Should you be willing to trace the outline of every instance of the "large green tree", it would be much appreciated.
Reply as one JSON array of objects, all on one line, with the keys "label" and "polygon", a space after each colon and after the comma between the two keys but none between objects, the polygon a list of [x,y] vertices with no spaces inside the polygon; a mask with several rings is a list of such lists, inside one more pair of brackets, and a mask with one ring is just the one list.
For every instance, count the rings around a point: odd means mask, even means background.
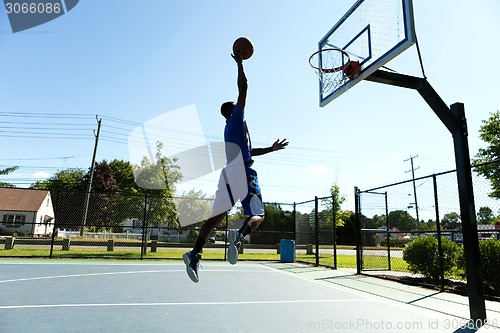
[{"label": "large green tree", "polygon": [[[134,192],[141,194],[146,195],[145,201],[137,204],[137,200],[133,200],[133,208],[137,214],[133,217],[143,218],[144,216],[150,227],[154,226],[157,227],[163,225],[170,227],[178,227],[179,225],[177,214],[173,198],[175,191],[175,184],[183,177],[174,161],[163,155],[162,156],[163,143],[157,141],[156,148],[155,161],[151,161],[147,156],[143,157],[140,165],[132,165],[135,185]],[[138,216],[137,213],[142,213]]]},{"label": "large green tree", "polygon": [[53,175],[47,179],[42,181],[38,181],[30,186],[32,188],[36,189],[59,190],[83,190],[83,181],[86,174],[84,170],[79,168],[69,168],[71,169],[59,170]]},{"label": "large green tree", "polygon": [[490,180],[492,187],[491,197],[500,198],[500,163],[487,163],[500,160],[500,111],[496,111],[495,113],[491,113],[489,119],[482,121],[482,125],[480,128],[480,138],[489,145],[487,148],[480,148],[473,161],[476,164],[484,164],[474,169],[476,172]]},{"label": "large green tree", "polygon": [[395,227],[401,231],[408,231],[415,230],[416,228],[416,221],[407,211],[403,210],[397,210],[389,212],[389,228]]},{"label": "large green tree", "polygon": [[455,212],[451,212],[444,215],[441,221],[441,228],[444,229],[456,229],[461,227],[461,219],[459,214]]},{"label": "large green tree", "polygon": [[[117,212],[118,192],[120,188],[116,181],[114,172],[105,159],[101,162],[96,162],[94,166],[91,192],[89,198],[87,210],[87,220],[84,222],[88,229],[90,226],[95,231],[106,229],[119,228],[120,221],[117,221],[115,217],[115,212]],[[90,174],[92,170],[89,170],[86,175],[83,182],[88,189],[88,183],[90,180]]]}]

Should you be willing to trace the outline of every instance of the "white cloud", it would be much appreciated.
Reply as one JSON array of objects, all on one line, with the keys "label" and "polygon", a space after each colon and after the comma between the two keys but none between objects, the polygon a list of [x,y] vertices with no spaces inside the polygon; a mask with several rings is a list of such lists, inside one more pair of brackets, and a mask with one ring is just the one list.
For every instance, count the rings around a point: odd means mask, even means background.
[{"label": "white cloud", "polygon": [[50,174],[46,172],[42,171],[40,171],[36,172],[33,176],[33,178],[38,179],[44,179],[49,178]]}]

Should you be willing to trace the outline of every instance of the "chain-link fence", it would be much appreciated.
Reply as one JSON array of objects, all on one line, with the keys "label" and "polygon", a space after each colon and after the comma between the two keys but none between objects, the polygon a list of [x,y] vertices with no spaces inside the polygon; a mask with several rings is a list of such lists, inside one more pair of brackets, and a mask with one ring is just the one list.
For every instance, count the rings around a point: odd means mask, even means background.
[{"label": "chain-link fence", "polygon": [[[247,237],[240,258],[244,260],[280,260],[280,240],[295,239],[295,257],[297,261],[334,268],[356,268],[363,273],[435,286],[442,289],[464,289],[465,273],[457,179],[455,170],[380,187],[356,192],[356,212],[344,216],[342,221],[337,221],[341,208],[333,206],[337,203],[334,197],[316,197],[312,200],[295,203],[265,203],[266,216],[264,223]],[[47,191],[22,189],[7,189],[11,191],[31,191],[5,197],[5,191],[0,202],[0,257],[101,258],[148,259],[178,259],[193,246],[202,223],[211,214],[212,200],[186,197],[172,198],[150,194],[104,193],[62,190]],[[490,180],[473,172],[474,195],[483,274],[487,294],[500,296],[500,204]],[[237,205],[214,231],[204,249],[203,259],[226,260],[228,229],[240,229],[244,219],[241,207]],[[28,199],[38,200],[35,208],[20,209],[18,204]],[[6,200],[16,208],[5,209]]]},{"label": "chain-link fence", "polygon": [[[442,289],[452,289],[465,292],[465,261],[463,253],[460,208],[458,193],[457,176],[455,170],[367,190],[357,190],[358,207],[359,239],[359,267],[363,274],[376,275],[413,283],[431,285]],[[500,297],[500,201],[492,193],[492,182],[477,172],[473,172],[474,197],[482,268],[486,295]],[[472,169],[477,171],[482,165]]]},{"label": "chain-link fence", "polygon": [[[5,189],[0,202],[0,238],[0,257],[94,258],[151,259],[178,259],[193,246],[203,222],[211,215],[212,199],[181,197],[172,198],[149,194],[106,193],[60,190]],[[293,204],[265,203],[266,217],[262,225],[248,236],[242,250],[242,259],[269,260],[279,260],[279,244],[281,239],[295,239],[295,229]],[[226,260],[226,255],[228,229],[240,229],[244,219],[241,207],[238,203],[210,236],[203,252],[204,259]],[[11,203],[18,196],[29,202],[23,209],[20,205],[14,205],[20,210],[12,211]],[[50,206],[51,210],[44,210],[44,206]],[[43,203],[38,199],[47,197]],[[36,206],[38,210],[33,211],[32,206]],[[24,191],[20,196],[17,191]]]},{"label": "chain-link fence", "polygon": [[320,198],[316,197],[312,200],[298,203],[295,203],[296,211],[295,209],[296,223],[295,227],[296,255],[298,261],[335,268],[337,268],[336,224],[334,210],[334,201],[332,197],[324,197]]}]

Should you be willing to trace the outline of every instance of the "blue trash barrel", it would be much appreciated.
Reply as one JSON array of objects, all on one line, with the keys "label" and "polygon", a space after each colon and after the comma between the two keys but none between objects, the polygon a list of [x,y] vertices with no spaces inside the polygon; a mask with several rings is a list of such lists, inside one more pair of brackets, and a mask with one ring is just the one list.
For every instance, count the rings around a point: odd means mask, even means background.
[{"label": "blue trash barrel", "polygon": [[295,262],[295,242],[294,240],[282,239],[280,242],[280,261],[283,263],[290,263]]}]

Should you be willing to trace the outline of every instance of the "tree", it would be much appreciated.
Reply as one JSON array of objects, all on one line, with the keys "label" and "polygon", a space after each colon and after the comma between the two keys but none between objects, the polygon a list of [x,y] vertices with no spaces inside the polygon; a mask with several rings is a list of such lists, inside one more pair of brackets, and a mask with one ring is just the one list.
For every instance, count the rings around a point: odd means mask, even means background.
[{"label": "tree", "polygon": [[342,205],[346,200],[346,195],[340,194],[340,190],[339,185],[335,184],[330,187],[331,198],[323,199],[322,200],[323,205],[328,213],[324,214],[324,218],[323,227],[329,228],[333,227],[333,214],[331,214],[332,210],[334,211],[335,215],[335,219],[336,227],[340,227],[344,225],[346,221],[350,218],[350,211],[342,211]]},{"label": "tree", "polygon": [[140,189],[135,182],[133,170],[132,166],[129,161],[119,160],[115,159],[108,164],[113,171],[116,182],[120,189],[121,193],[129,193],[136,194]]},{"label": "tree", "polygon": [[[17,166],[13,166],[15,167],[9,167],[5,169],[0,169],[0,175],[7,175],[17,170],[18,170],[19,167]],[[0,187],[15,187],[15,185],[11,184],[12,183],[2,182],[0,180]]]},{"label": "tree", "polygon": [[407,211],[403,210],[394,210],[396,211],[391,211],[389,214],[389,228],[395,227],[401,231],[408,231],[415,230],[416,225],[416,221]]},{"label": "tree", "polygon": [[475,159],[473,159],[474,164],[484,164],[475,168],[476,172],[490,180],[492,187],[491,197],[500,198],[500,163],[487,163],[500,160],[500,111],[496,111],[495,113],[491,113],[489,119],[481,121],[483,124],[480,128],[480,138],[490,145],[486,148],[480,148]]},{"label": "tree", "polygon": [[[147,195],[145,202],[135,206],[136,216],[145,216],[149,226],[159,226],[163,224],[172,227],[178,227],[179,225],[173,197],[175,190],[175,183],[181,179],[182,175],[177,165],[167,157],[162,155],[163,143],[157,141],[156,146],[156,162],[150,160],[147,156],[143,157],[140,165],[132,165],[135,183],[137,192],[141,194]],[[138,201],[134,200],[134,204]]]},{"label": "tree", "polygon": [[494,215],[492,210],[488,207],[480,207],[478,212],[477,215],[477,220],[479,224],[491,224],[494,219]]},{"label": "tree", "polygon": [[456,229],[460,227],[461,225],[461,219],[459,214],[455,212],[451,212],[453,213],[448,213],[444,215],[443,219],[441,221],[441,225],[443,229]]},{"label": "tree", "polygon": [[280,231],[293,232],[294,228],[293,215],[289,212],[284,211],[280,205],[276,203],[264,203],[265,211],[265,219],[263,223],[259,226],[259,231]]},{"label": "tree", "polygon": [[83,169],[77,168],[71,168],[69,169],[61,170],[57,171],[54,175],[45,180],[37,182],[31,185],[31,188],[37,189],[58,190],[83,190],[83,182],[85,177],[85,173]]},{"label": "tree", "polygon": [[212,208],[213,200],[207,198],[203,191],[199,190],[191,189],[186,195],[185,193],[180,197],[174,199],[176,203],[176,208],[179,215],[179,222],[184,226],[196,224],[203,222],[212,215]]},{"label": "tree", "polygon": [[[105,159],[101,162],[96,162],[94,166],[94,174],[92,184],[92,190],[89,202],[86,226],[93,226],[96,231],[106,228],[118,227],[119,222],[115,218],[115,213],[117,210],[116,204],[118,200],[117,193],[120,189],[116,181],[113,171]],[[84,178],[84,184],[87,185],[90,180],[91,169]]]},{"label": "tree", "polygon": [[357,240],[356,237],[356,214],[353,212],[349,212],[350,216],[345,222],[343,226],[341,226],[336,229],[337,241],[338,244],[349,245],[356,245]]}]

